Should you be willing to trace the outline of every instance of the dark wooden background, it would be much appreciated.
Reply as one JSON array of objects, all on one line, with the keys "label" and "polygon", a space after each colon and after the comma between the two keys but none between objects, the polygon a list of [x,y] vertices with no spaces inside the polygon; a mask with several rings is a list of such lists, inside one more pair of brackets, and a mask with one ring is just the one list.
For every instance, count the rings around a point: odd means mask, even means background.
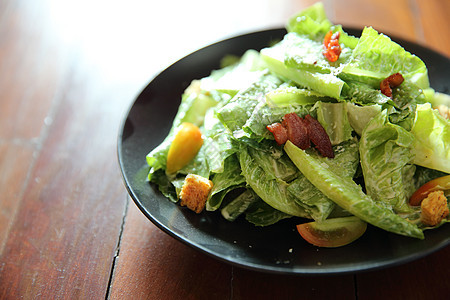
[{"label": "dark wooden background", "polygon": [[[240,33],[283,26],[288,17],[316,1],[232,0],[219,2],[202,0],[184,1],[92,0],[0,0],[0,299],[260,299],[445,299],[450,289],[450,247],[417,261],[384,270],[338,276],[283,276],[253,272],[228,265],[200,253],[166,235],[145,218],[128,197],[121,178],[116,152],[117,136],[121,120],[137,94],[158,72],[186,54],[211,43]],[[422,44],[450,57],[450,0],[325,0],[327,14],[333,22],[356,27],[370,25],[380,31]]]}]

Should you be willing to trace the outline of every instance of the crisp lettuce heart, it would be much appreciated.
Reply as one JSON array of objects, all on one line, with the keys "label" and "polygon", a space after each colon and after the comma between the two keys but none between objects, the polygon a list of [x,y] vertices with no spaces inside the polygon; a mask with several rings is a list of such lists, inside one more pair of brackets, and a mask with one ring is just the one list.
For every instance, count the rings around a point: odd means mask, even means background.
[{"label": "crisp lettuce heart", "polygon": [[432,109],[430,103],[425,103],[427,104],[418,105],[416,111],[415,120],[411,132],[415,135],[414,152],[415,156],[414,163],[418,165],[448,173],[450,173],[450,122],[439,115],[437,111]]}]

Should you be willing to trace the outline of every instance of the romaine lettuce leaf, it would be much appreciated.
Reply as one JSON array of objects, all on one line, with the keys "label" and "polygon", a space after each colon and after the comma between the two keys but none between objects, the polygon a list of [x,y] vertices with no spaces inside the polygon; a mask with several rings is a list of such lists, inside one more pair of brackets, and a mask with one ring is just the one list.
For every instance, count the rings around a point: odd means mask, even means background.
[{"label": "romaine lettuce leaf", "polygon": [[252,204],[246,212],[246,216],[245,217],[247,221],[257,226],[267,226],[272,225],[283,219],[291,218],[292,215],[282,212],[274,208],[263,201],[260,198]]},{"label": "romaine lettuce leaf", "polygon": [[241,171],[239,162],[235,154],[225,159],[223,172],[215,174],[212,178],[213,187],[207,200],[206,205],[206,210],[211,211],[217,210],[221,205],[224,198],[228,192],[239,187],[245,186],[245,178],[241,175]]},{"label": "romaine lettuce leaf", "polygon": [[373,105],[375,104],[382,105],[386,103],[393,103],[391,99],[380,92],[379,86],[374,88],[368,84],[359,82],[355,82],[347,80],[342,92],[342,98],[349,102],[358,104],[363,105]]},{"label": "romaine lettuce leaf", "polygon": [[448,173],[450,173],[450,122],[439,115],[437,111],[432,109],[430,104],[428,102],[427,104],[417,105],[414,123],[411,131],[415,138],[413,149],[414,156],[414,163],[418,165]]},{"label": "romaine lettuce leaf", "polygon": [[[397,212],[405,212],[410,210],[406,201],[405,186],[405,181],[411,181],[413,173],[409,173],[404,168],[410,168],[414,155],[412,151],[414,136],[403,128],[389,122],[388,110],[383,110],[367,124],[362,133],[360,141],[360,156],[365,185],[368,194],[374,201],[383,203]],[[404,174],[410,174],[411,178],[404,178]]]},{"label": "romaine lettuce leaf", "polygon": [[371,119],[380,113],[382,106],[377,104],[364,106],[360,106],[350,102],[347,102],[347,106],[348,118],[350,124],[354,131],[355,131],[360,137],[364,128]]},{"label": "romaine lettuce leaf", "polygon": [[230,96],[234,96],[241,90],[246,88],[259,79],[267,67],[261,58],[258,51],[251,49],[245,52],[237,62],[229,66],[216,70],[212,71],[211,75],[201,80],[201,87],[202,89],[210,92],[215,91],[229,94]]},{"label": "romaine lettuce leaf", "polygon": [[[314,220],[319,221],[325,220],[335,208],[335,203],[326,196],[309,181],[304,175],[300,173],[295,180],[289,184],[288,190],[295,198],[297,203],[306,209]],[[319,161],[322,165],[334,170],[339,176],[353,178],[359,164],[358,141],[354,139],[333,147],[336,156],[332,159],[323,157],[313,150],[307,152],[312,156]]]},{"label": "romaine lettuce leaf", "polygon": [[407,236],[415,237],[420,239],[424,238],[422,230],[401,217],[388,208],[374,201],[362,191],[361,187],[348,177],[342,177],[333,172],[333,170],[322,165],[322,163],[288,141],[285,145],[284,149],[295,164],[308,180],[312,183],[323,193],[333,201],[344,209],[368,223],[388,231]]},{"label": "romaine lettuce leaf", "polygon": [[340,33],[340,43],[352,49],[357,45],[358,38],[349,35],[343,31],[341,25],[333,25],[327,17],[324,8],[323,3],[317,2],[316,4],[312,5],[296,14],[289,19],[286,25],[287,32],[294,32],[300,35],[304,35],[315,41],[322,42],[326,33],[331,30],[334,32],[339,31]]},{"label": "romaine lettuce leaf", "polygon": [[250,189],[246,189],[234,199],[221,209],[221,213],[224,218],[229,221],[233,221],[243,213],[254,203],[258,201],[263,201]]},{"label": "romaine lettuce leaf", "polygon": [[323,95],[338,99],[339,99],[343,87],[345,82],[332,73],[319,73],[301,69],[290,67],[285,64],[286,44],[284,40],[279,43],[271,47],[262,49],[261,54],[262,59],[266,62],[270,71],[283,78],[293,81],[301,87],[310,89]]},{"label": "romaine lettuce leaf", "polygon": [[229,156],[236,152],[236,147],[233,146],[233,142],[231,134],[229,132],[218,119],[215,113],[215,109],[210,109],[206,114],[203,127],[204,137],[205,137],[203,147],[206,154],[207,163],[212,173],[221,173],[224,169],[224,163]]},{"label": "romaine lettuce leaf", "polygon": [[261,77],[259,81],[254,83],[247,88],[242,90],[225,105],[217,111],[217,116],[224,126],[235,135],[242,134],[242,128],[257,105],[261,102],[265,102],[264,95],[280,86],[283,81],[279,78],[270,74],[266,74]]},{"label": "romaine lettuce leaf", "polygon": [[[292,196],[288,191],[288,182],[274,176],[275,172],[268,172],[259,165],[263,164],[267,166],[273,163],[273,170],[277,170],[281,169],[278,163],[278,159],[274,159],[269,153],[253,149],[244,145],[240,148],[238,155],[242,171],[242,174],[245,178],[247,183],[263,201],[272,207],[286,214],[302,217],[309,217],[309,215],[302,207],[297,204]],[[269,161],[267,164],[260,162],[263,160]]]},{"label": "romaine lettuce leaf", "polygon": [[305,36],[302,36],[295,33],[289,33],[284,36],[283,42],[285,49],[285,57],[284,61],[286,66],[311,72],[328,73],[338,74],[340,72],[339,67],[341,64],[345,64],[351,56],[352,52],[350,48],[341,45],[341,52],[337,61],[331,63],[323,54],[323,42],[314,41]]},{"label": "romaine lettuce leaf", "polygon": [[335,100],[316,92],[307,89],[299,88],[290,84],[283,84],[278,88],[270,92],[265,95],[267,105],[272,108],[286,107],[298,105],[304,105],[313,104],[319,101],[331,102]]},{"label": "romaine lettuce leaf", "polygon": [[434,90],[430,88],[424,91],[424,93],[428,94],[426,98],[427,102],[431,103],[432,107],[436,107],[440,105],[443,105],[449,108],[450,108],[450,95],[443,93],[434,91]]},{"label": "romaine lettuce leaf", "polygon": [[379,87],[381,81],[391,75],[398,72],[402,74],[405,79],[423,89],[428,88],[429,84],[428,74],[426,66],[420,58],[408,52],[401,46],[393,41],[384,34],[380,34],[374,29],[370,27],[365,27],[357,45],[353,51],[352,56],[349,63],[344,66],[340,75],[345,80],[352,80],[366,83],[375,88]]},{"label": "romaine lettuce leaf", "polygon": [[298,105],[279,107],[272,107],[268,106],[266,102],[260,102],[254,109],[251,115],[242,128],[245,133],[250,137],[260,140],[264,138],[269,139],[274,139],[272,134],[266,128],[267,124],[271,124],[275,122],[280,122],[283,118],[285,114],[293,112],[297,113],[299,116],[303,116],[307,114],[312,114],[311,110],[313,105]]},{"label": "romaine lettuce leaf", "polygon": [[297,32],[295,33],[306,35],[312,39],[315,40],[322,38],[330,29],[333,24],[329,21],[326,15],[323,4],[324,3],[319,2],[306,8],[290,18],[289,19],[286,25],[287,32]]},{"label": "romaine lettuce leaf", "polygon": [[344,102],[338,103],[331,103],[317,102],[315,106],[317,110],[317,119],[325,129],[330,139],[332,145],[337,145],[352,138],[352,128],[350,125],[348,118],[347,107]]}]

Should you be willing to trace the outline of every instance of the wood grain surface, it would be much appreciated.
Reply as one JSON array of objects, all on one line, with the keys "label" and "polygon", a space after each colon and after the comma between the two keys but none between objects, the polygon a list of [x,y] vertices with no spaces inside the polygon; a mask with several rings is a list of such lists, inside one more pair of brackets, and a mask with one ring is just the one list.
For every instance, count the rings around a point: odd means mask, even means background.
[{"label": "wood grain surface", "polygon": [[[187,1],[25,0],[1,0],[0,5],[0,171],[0,299],[321,299],[444,299],[450,290],[450,263],[450,251],[448,247],[424,258],[402,265],[376,271],[338,276],[293,276],[258,273],[226,264],[189,247],[170,237],[155,226],[141,213],[127,195],[121,176],[117,158],[117,136],[122,119],[136,96],[158,72],[186,54],[211,43],[241,33],[283,26],[289,16],[317,1],[286,0],[236,1],[219,2],[200,0]],[[450,57],[450,0],[324,0],[324,5],[332,22],[354,27],[372,26],[377,30],[419,43]]]}]

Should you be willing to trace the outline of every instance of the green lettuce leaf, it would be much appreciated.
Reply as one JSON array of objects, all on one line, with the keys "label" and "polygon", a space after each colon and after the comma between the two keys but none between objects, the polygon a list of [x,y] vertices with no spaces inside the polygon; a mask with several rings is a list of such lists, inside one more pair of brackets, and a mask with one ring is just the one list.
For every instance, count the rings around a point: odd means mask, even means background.
[{"label": "green lettuce leaf", "polygon": [[341,45],[341,52],[337,61],[333,62],[328,61],[323,54],[323,41],[314,41],[305,36],[302,36],[295,33],[288,33],[284,38],[282,42],[285,47],[285,57],[284,61],[286,66],[311,72],[328,73],[338,74],[341,71],[338,69],[341,64],[345,64],[351,56],[352,50],[344,45]]},{"label": "green lettuce leaf", "polygon": [[340,33],[340,43],[352,49],[357,45],[358,38],[349,35],[342,30],[342,26],[338,25],[333,25],[327,17],[324,8],[323,3],[317,2],[316,4],[312,5],[296,14],[289,19],[286,25],[287,32],[294,32],[300,35],[306,36],[312,40],[322,42],[326,33],[331,30],[334,32],[339,31]]},{"label": "green lettuce leaf", "polygon": [[[414,140],[414,136],[403,128],[397,125],[390,123],[387,110],[383,110],[367,124],[362,133],[360,141],[360,156],[365,185],[368,194],[374,201],[383,203],[397,212],[405,212],[410,210],[408,205],[404,186],[407,181],[411,181],[413,173],[407,172],[414,157],[412,150]],[[410,174],[411,178],[404,178],[405,174]]]},{"label": "green lettuce leaf", "polygon": [[323,4],[324,3],[318,2],[316,4],[312,5],[293,16],[289,19],[286,25],[287,32],[294,32],[298,34],[305,35],[314,40],[323,39],[323,37],[330,29],[333,24],[329,21],[326,15]]},{"label": "green lettuce leaf", "polygon": [[342,68],[341,78],[353,80],[369,84],[375,88],[379,87],[380,82],[387,77],[397,72],[401,73],[406,80],[416,85],[420,88],[424,89],[429,87],[428,72],[425,64],[420,58],[408,52],[401,46],[393,41],[384,34],[380,34],[374,29],[370,27],[365,27],[357,45],[353,51],[352,56],[349,63]]},{"label": "green lettuce leaf", "polygon": [[224,218],[229,221],[233,221],[242,214],[247,211],[250,206],[256,202],[262,201],[251,189],[247,189],[240,194],[234,199],[221,209],[221,213]]},{"label": "green lettuce leaf", "polygon": [[258,51],[251,49],[245,52],[237,61],[236,63],[220,69],[212,71],[211,75],[201,80],[201,89],[211,92],[215,91],[225,93],[231,96],[231,97],[235,95],[241,90],[246,88],[256,81],[258,81],[267,67],[261,58]]},{"label": "green lettuce leaf", "polygon": [[345,100],[349,102],[354,103],[361,105],[373,105],[375,104],[382,105],[386,103],[390,103],[393,104],[392,100],[388,97],[381,93],[379,86],[374,88],[368,84],[359,82],[353,82],[347,80],[342,92],[342,96]]},{"label": "green lettuce leaf", "polygon": [[432,109],[430,104],[428,102],[427,104],[417,105],[414,123],[411,131],[415,138],[413,149],[414,156],[414,163],[418,165],[448,173],[450,173],[450,122],[439,115],[437,111]]},{"label": "green lettuce leaf", "polygon": [[[309,215],[302,207],[297,204],[292,196],[288,191],[288,183],[280,178],[277,178],[276,174],[282,174],[276,170],[283,170],[287,166],[280,166],[278,157],[277,160],[267,152],[260,151],[243,145],[238,153],[240,164],[241,164],[242,174],[245,178],[247,183],[252,189],[262,200],[275,209],[287,214],[302,217],[309,217]],[[261,167],[261,165],[267,166],[265,168]],[[267,170],[272,169],[272,171]]]},{"label": "green lettuce leaf", "polygon": [[267,226],[272,225],[283,219],[291,218],[292,215],[285,213],[274,208],[259,198],[257,202],[252,203],[246,213],[245,219],[256,226]]},{"label": "green lettuce leaf", "polygon": [[287,66],[285,63],[285,57],[288,45],[288,43],[284,40],[279,43],[271,47],[265,48],[261,50],[261,57],[267,64],[270,71],[283,78],[293,81],[301,87],[306,88],[332,98],[339,99],[345,82],[332,73],[319,73]]},{"label": "green lettuce leaf", "polygon": [[331,103],[317,102],[315,106],[317,110],[317,119],[325,129],[330,139],[332,145],[337,145],[352,138],[352,128],[350,125],[348,118],[347,107],[344,102],[338,103]]},{"label": "green lettuce leaf", "polygon": [[275,122],[280,122],[286,113],[296,112],[300,116],[304,116],[307,114],[311,114],[312,104],[308,105],[296,105],[280,107],[270,107],[264,100],[255,107],[249,118],[244,125],[242,129],[248,136],[260,140],[264,138],[269,139],[274,139],[272,134],[266,128],[267,124],[271,124]]},{"label": "green lettuce leaf", "polygon": [[348,177],[342,177],[333,172],[333,170],[322,165],[322,163],[288,141],[284,148],[291,159],[308,180],[312,183],[323,193],[333,201],[344,209],[366,222],[390,232],[422,239],[424,238],[422,230],[402,217],[396,214],[390,209],[375,202],[366,194],[362,191],[361,187]]},{"label": "green lettuce leaf", "polygon": [[364,128],[370,120],[381,112],[382,106],[377,104],[374,105],[360,106],[350,102],[347,102],[347,106],[348,118],[350,124],[354,131],[355,131],[360,137]]},{"label": "green lettuce leaf", "polygon": [[211,211],[217,210],[221,205],[224,198],[228,192],[235,189],[240,187],[245,186],[245,178],[241,175],[241,171],[239,162],[236,155],[232,155],[225,160],[223,172],[215,174],[212,178],[213,186],[209,196],[206,203],[206,210]]},{"label": "green lettuce leaf", "polygon": [[269,107],[274,108],[287,107],[299,105],[307,105],[314,104],[318,101],[323,101],[327,102],[334,101],[333,99],[316,92],[306,89],[297,87],[290,84],[283,84],[278,88],[270,92],[265,95],[266,99],[266,103]]},{"label": "green lettuce leaf", "polygon": [[215,113],[215,109],[210,109],[206,114],[203,128],[204,138],[204,143],[202,147],[206,154],[206,159],[211,172],[216,173],[221,173],[224,169],[224,163],[228,157],[236,152],[236,148],[233,144],[233,139],[230,133],[223,125],[217,117]]},{"label": "green lettuce leaf", "polygon": [[270,74],[266,74],[261,77],[259,81],[252,84],[246,89],[242,90],[225,105],[217,111],[217,116],[224,126],[235,135],[243,135],[242,128],[248,120],[256,106],[261,102],[265,102],[264,95],[280,86],[282,82],[278,77]]},{"label": "green lettuce leaf", "polygon": [[[326,196],[309,181],[304,175],[300,173],[295,180],[289,184],[288,191],[294,196],[297,203],[306,209],[314,220],[319,221],[326,220],[335,208],[335,203]],[[307,152],[322,164],[323,166],[334,170],[339,176],[351,178],[355,175],[359,162],[358,141],[354,139],[333,147],[336,156],[332,159],[323,157],[313,150]]]}]

